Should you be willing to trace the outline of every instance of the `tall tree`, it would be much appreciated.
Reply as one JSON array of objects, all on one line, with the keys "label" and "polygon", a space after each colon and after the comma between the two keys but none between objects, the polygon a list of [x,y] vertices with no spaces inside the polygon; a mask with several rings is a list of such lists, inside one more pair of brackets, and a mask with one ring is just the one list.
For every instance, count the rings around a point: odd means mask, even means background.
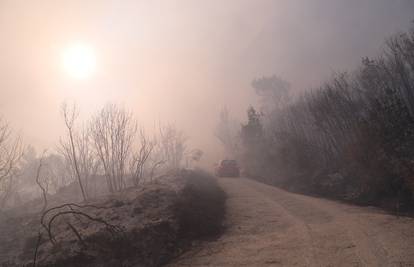
[{"label": "tall tree", "polygon": [[131,113],[113,104],[108,104],[99,112],[94,116],[91,122],[90,127],[91,134],[95,150],[99,158],[105,176],[107,180],[107,184],[110,192],[120,191],[126,187],[125,176],[128,162],[131,158],[131,151],[137,129],[137,124]]},{"label": "tall tree", "polygon": [[71,160],[81,192],[84,201],[87,201],[87,196],[86,191],[83,184],[83,180],[81,174],[78,162],[78,153],[76,148],[75,131],[75,122],[78,116],[78,111],[77,106],[74,104],[69,108],[65,102],[62,106],[62,113],[67,131],[68,140],[67,143],[61,140],[62,147],[64,147],[66,154]]},{"label": "tall tree", "polygon": [[220,112],[219,116],[219,120],[215,130],[215,134],[216,138],[220,141],[224,148],[226,154],[231,157],[237,157],[239,152],[239,138],[240,124],[235,121],[231,116],[229,111],[227,108],[223,108]]},{"label": "tall tree", "polygon": [[6,205],[7,201],[12,194],[14,188],[14,184],[19,164],[23,154],[23,148],[21,140],[19,136],[15,137],[8,123],[0,118],[0,208],[2,208]]}]

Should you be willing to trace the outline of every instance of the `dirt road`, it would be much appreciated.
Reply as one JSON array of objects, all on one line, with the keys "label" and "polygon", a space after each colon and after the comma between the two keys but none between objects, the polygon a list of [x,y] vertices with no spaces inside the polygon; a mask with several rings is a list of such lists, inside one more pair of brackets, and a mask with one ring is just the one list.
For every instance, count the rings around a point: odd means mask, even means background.
[{"label": "dirt road", "polygon": [[325,266],[414,266],[414,219],[388,215],[378,209],[360,207],[342,204],[327,200],[294,194],[247,179],[222,178],[218,181],[228,195],[226,222],[226,231],[218,240],[207,242],[185,254],[170,266]]}]

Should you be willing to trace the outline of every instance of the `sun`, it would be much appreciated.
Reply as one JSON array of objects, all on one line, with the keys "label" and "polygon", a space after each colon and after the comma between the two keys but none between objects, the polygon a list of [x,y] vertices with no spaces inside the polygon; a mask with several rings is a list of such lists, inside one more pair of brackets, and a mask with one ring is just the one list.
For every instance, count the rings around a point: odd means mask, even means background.
[{"label": "sun", "polygon": [[93,47],[87,44],[78,42],[79,43],[74,43],[66,47],[63,51],[62,56],[63,66],[66,73],[72,77],[76,79],[84,79],[88,78],[95,72],[96,68],[96,56]]}]

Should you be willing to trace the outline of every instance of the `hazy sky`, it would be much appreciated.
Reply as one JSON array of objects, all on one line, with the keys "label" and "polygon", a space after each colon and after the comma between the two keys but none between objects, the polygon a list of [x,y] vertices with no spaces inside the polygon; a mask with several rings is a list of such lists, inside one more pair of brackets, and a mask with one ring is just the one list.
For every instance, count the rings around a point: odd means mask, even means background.
[{"label": "hazy sky", "polygon": [[[335,71],[350,70],[358,64],[362,56],[373,56],[380,52],[385,38],[396,32],[408,30],[414,17],[414,0],[219,0],[153,0],[149,1],[115,0],[50,1],[34,0],[0,0],[0,112],[16,129],[20,130],[26,141],[40,147],[54,147],[63,128],[58,108],[64,100],[76,100],[85,117],[110,101],[124,105],[133,111],[142,123],[150,125],[155,121],[173,122],[189,135],[192,145],[203,148],[211,159],[217,145],[213,133],[219,109],[225,105],[238,117],[242,116],[247,106],[255,101],[250,82],[256,76],[276,74],[291,82],[296,91],[316,86]],[[63,71],[61,55],[64,48],[78,41],[94,47],[97,59],[96,73],[84,81],[74,80]]]}]

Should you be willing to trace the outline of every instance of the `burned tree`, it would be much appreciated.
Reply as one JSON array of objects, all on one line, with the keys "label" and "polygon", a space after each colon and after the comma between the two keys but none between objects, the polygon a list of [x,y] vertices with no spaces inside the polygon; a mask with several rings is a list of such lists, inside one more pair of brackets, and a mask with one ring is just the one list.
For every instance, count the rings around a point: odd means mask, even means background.
[{"label": "burned tree", "polygon": [[[77,151],[76,156],[76,162],[82,182],[84,189],[87,198],[91,197],[92,192],[91,185],[91,178],[97,174],[100,164],[93,147],[92,139],[90,129],[86,127],[82,127],[74,136],[74,142],[75,150]],[[61,140],[59,150],[64,157],[67,163],[71,167],[76,177],[75,159],[72,153],[72,148],[71,144],[70,139],[65,141]]]},{"label": "burned tree", "polygon": [[232,118],[228,109],[224,107],[220,112],[219,116],[219,120],[216,126],[215,133],[216,138],[220,141],[224,149],[226,154],[231,157],[237,157],[239,153],[240,141],[239,133],[240,129],[240,124]]},{"label": "burned tree", "polygon": [[67,131],[67,135],[68,139],[66,142],[61,140],[61,144],[63,148],[64,154],[68,158],[69,158],[76,176],[82,195],[84,201],[88,200],[87,199],[87,195],[84,187],[78,162],[78,153],[76,148],[75,131],[74,126],[75,128],[75,122],[78,115],[78,111],[76,105],[74,105],[69,109],[66,103],[62,107],[62,113]]},{"label": "burned tree", "polygon": [[126,187],[125,174],[128,162],[131,157],[131,150],[137,128],[137,124],[131,114],[123,109],[111,104],[106,106],[92,119],[90,127],[91,135],[92,140],[106,179],[108,188],[110,192],[120,191]]},{"label": "burned tree", "polygon": [[7,122],[6,122],[0,118],[0,209],[5,207],[7,201],[13,192],[14,186],[14,181],[18,168],[18,166],[23,154],[23,150],[22,143],[20,137],[14,137],[11,129]]},{"label": "burned tree", "polygon": [[176,129],[173,125],[169,125],[165,126],[160,125],[159,129],[159,133],[160,151],[167,165],[167,168],[172,169],[178,169],[180,166],[185,154],[186,148],[185,144],[187,139],[182,132]]},{"label": "burned tree", "polygon": [[40,159],[39,158],[39,163],[37,168],[36,177],[36,182],[40,189],[41,189],[43,198],[43,204],[42,211],[43,213],[46,209],[48,204],[47,197],[49,186],[49,182],[48,184],[47,178],[42,179],[42,182],[41,179],[41,172],[43,165],[44,155],[46,151],[44,151]]},{"label": "burned tree", "polygon": [[130,171],[134,185],[137,186],[141,182],[144,177],[144,173],[145,169],[144,168],[149,158],[153,151],[156,144],[156,140],[151,140],[146,134],[142,127],[139,132],[139,146],[138,152],[134,153],[132,156],[130,164]]}]

